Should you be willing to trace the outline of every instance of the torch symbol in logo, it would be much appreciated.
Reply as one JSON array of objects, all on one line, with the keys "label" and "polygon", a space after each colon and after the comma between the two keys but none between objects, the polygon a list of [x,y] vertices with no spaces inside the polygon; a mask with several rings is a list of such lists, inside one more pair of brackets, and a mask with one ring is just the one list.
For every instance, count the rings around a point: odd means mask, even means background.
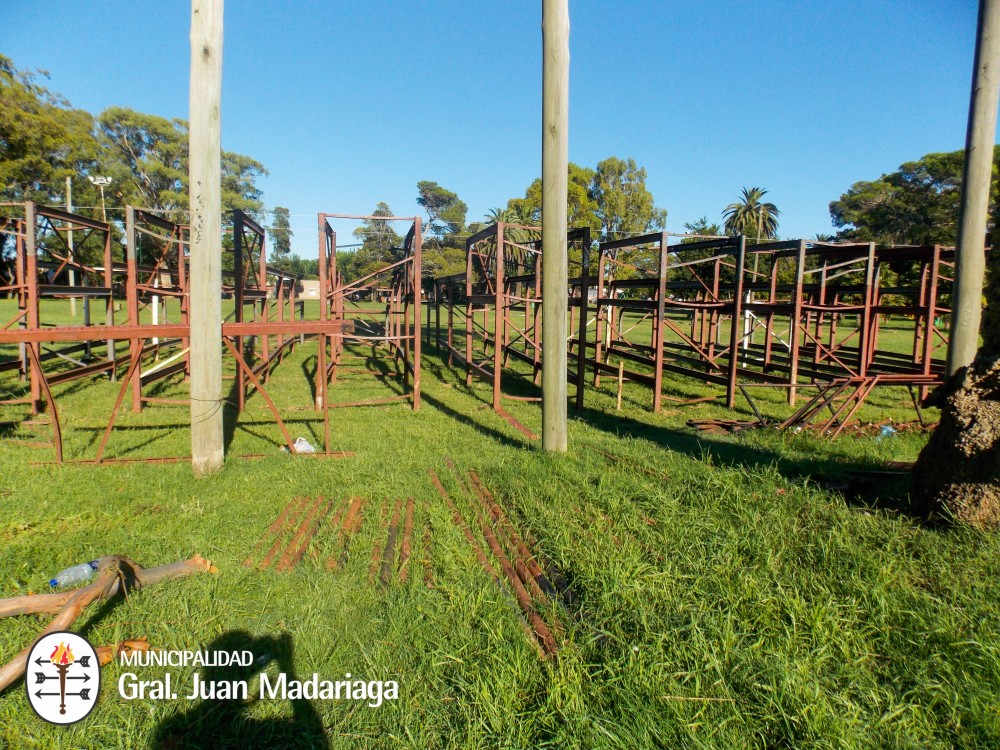
[{"label": "torch symbol in logo", "polygon": [[[66,715],[66,685],[67,679],[89,681],[90,677],[87,673],[77,676],[68,676],[67,672],[76,660],[72,651],[64,642],[60,642],[53,650],[50,656],[50,663],[55,666],[58,672],[60,705],[60,715]],[[67,695],[80,697],[85,700],[89,699],[89,688],[82,688],[78,693],[71,693]],[[35,672],[36,684],[44,685],[45,680],[52,679],[41,672]],[[81,666],[89,666],[89,656],[82,656],[79,662]],[[40,667],[43,661],[37,658],[36,662]],[[38,697],[45,695],[39,690]]]},{"label": "torch symbol in logo", "polygon": [[[29,658],[29,678],[27,688],[29,702],[42,719],[59,724],[76,723],[88,714],[96,701],[100,680],[99,666],[96,653],[91,645],[83,638],[71,632],[57,632],[43,637],[33,646]],[[46,683],[58,680],[58,691],[46,690]],[[89,684],[91,680],[97,680],[93,686]]]}]

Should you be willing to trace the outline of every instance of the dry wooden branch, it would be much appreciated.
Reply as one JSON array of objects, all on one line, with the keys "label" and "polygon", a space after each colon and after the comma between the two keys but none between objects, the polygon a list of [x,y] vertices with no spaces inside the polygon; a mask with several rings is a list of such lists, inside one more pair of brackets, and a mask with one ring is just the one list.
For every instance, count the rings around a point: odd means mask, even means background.
[{"label": "dry wooden branch", "polygon": [[[198,572],[218,572],[210,562],[197,555],[189,560],[144,570],[132,560],[121,556],[109,556],[100,559],[96,579],[90,584],[82,588],[64,593],[13,598],[0,602],[0,610],[4,615],[51,612],[59,612],[38,637],[57,631],[68,629],[80,616],[88,605],[96,601],[110,598],[120,591],[134,590],[164,581]],[[0,669],[0,692],[24,674],[30,645]]]},{"label": "dry wooden branch", "polygon": [[98,659],[101,666],[105,666],[121,656],[121,654],[130,654],[136,652],[143,652],[148,651],[150,647],[144,636],[142,638],[134,640],[127,640],[121,641],[113,646],[101,646],[96,648]]},{"label": "dry wooden branch", "polygon": [[[159,583],[162,581],[202,572],[217,572],[216,568],[198,554],[184,561],[143,569],[133,562],[127,560],[135,574],[136,584],[129,583],[130,588],[141,588]],[[79,590],[70,590],[65,592],[18,596],[0,600],[0,618],[26,614],[57,614]],[[115,557],[106,557],[99,560],[99,568],[119,558]],[[114,586],[108,596],[113,596],[119,591],[120,579],[116,579]]]}]

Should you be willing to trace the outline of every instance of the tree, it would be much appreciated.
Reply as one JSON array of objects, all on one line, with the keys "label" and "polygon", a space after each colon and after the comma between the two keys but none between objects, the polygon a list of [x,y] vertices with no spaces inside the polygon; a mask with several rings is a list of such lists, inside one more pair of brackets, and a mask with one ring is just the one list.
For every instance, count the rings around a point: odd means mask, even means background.
[{"label": "tree", "polygon": [[761,201],[768,190],[756,187],[749,188],[743,187],[739,201],[729,204],[723,211],[724,227],[727,234],[733,235],[742,234],[752,241],[756,239],[776,239],[778,224],[777,217],[780,212],[773,203]]},{"label": "tree", "polygon": [[484,215],[484,221],[488,224],[493,224],[507,221],[507,209],[496,207],[491,209],[488,213]]},{"label": "tree", "polygon": [[[364,220],[362,225],[353,231],[354,236],[362,241],[362,247],[361,251],[371,255],[373,259],[383,263],[389,263],[392,258],[392,249],[402,246],[402,239],[395,231],[391,222],[385,219],[374,218]],[[376,217],[392,217],[393,212],[386,202],[379,202],[372,215]]]},{"label": "tree", "polygon": [[[367,275],[401,258],[403,239],[395,231],[391,221],[379,218],[365,219],[361,226],[354,230],[353,235],[362,242],[357,250],[338,252],[337,257],[338,267],[345,281],[350,281]],[[373,217],[392,217],[393,212],[386,202],[379,202],[372,213]]]},{"label": "tree", "polygon": [[599,162],[591,180],[588,194],[594,204],[602,239],[607,240],[661,229],[665,226],[667,214],[666,210],[655,208],[653,196],[646,187],[646,170],[637,166],[633,158],[622,160],[616,157],[610,157]]},{"label": "tree", "polygon": [[187,126],[179,119],[170,120],[120,107],[107,108],[98,118],[99,136],[103,149],[102,171],[113,178],[114,192],[124,202],[136,204],[145,207],[177,212],[186,211],[188,204],[186,185],[188,171],[187,160]]},{"label": "tree", "polygon": [[257,184],[257,178],[270,174],[260,161],[233,152],[221,151],[222,207],[224,212],[238,209],[251,216],[259,223],[263,223],[265,219],[263,208],[262,191]]},{"label": "tree", "polygon": [[418,193],[417,203],[424,208],[427,213],[428,219],[426,230],[429,234],[433,234],[440,238],[446,235],[461,232],[465,227],[465,221],[468,208],[466,204],[458,198],[457,194],[444,188],[434,181],[421,181],[417,183]]},{"label": "tree", "polygon": [[[829,207],[833,224],[842,230],[837,234],[839,239],[877,242],[883,244],[952,245],[956,244],[959,200],[965,150],[953,152],[927,154],[919,160],[902,164],[897,171],[874,180],[857,182]],[[991,208],[996,205],[1000,189],[994,179],[990,199]],[[1000,163],[1000,145],[994,148],[994,176]]]},{"label": "tree", "polygon": [[[714,236],[720,236],[724,233],[717,223],[709,223],[705,215],[693,222],[683,224],[688,234]],[[697,239],[689,238],[681,242],[689,242],[698,241]]]},{"label": "tree", "polygon": [[[99,148],[93,134],[93,117],[85,111],[72,108],[67,100],[37,84],[37,76],[48,74],[17,70],[9,58],[0,54],[0,192],[6,201],[34,201],[51,204],[65,201],[65,180],[66,176],[78,178],[91,171],[97,163]],[[82,182],[76,198],[90,202],[93,198],[93,187]]]},{"label": "tree", "polygon": [[[595,175],[595,170],[585,167],[581,167],[571,162],[568,166],[567,185],[567,224],[570,229],[586,226],[590,227],[595,238],[599,233],[601,228],[601,221],[597,213],[598,205],[589,192]],[[541,206],[542,180],[538,178],[527,188],[523,202],[511,201],[508,206],[521,214],[515,214],[514,219],[528,219],[528,224],[537,225],[541,223]],[[520,220],[515,223],[524,223]]]},{"label": "tree", "polygon": [[290,226],[290,213],[287,207],[276,207],[273,211],[273,218],[269,233],[272,248],[271,261],[279,261],[290,256],[291,251],[291,239],[293,232]]},{"label": "tree", "polygon": [[[178,221],[187,208],[188,142],[187,124],[181,119],[170,120],[120,107],[111,107],[98,117],[100,140],[104,148],[101,169],[114,179],[115,193],[120,200],[146,207],[176,212]],[[261,222],[263,205],[257,179],[269,173],[259,161],[240,154],[224,151],[221,155],[222,185],[222,206],[224,211],[239,209]]]}]

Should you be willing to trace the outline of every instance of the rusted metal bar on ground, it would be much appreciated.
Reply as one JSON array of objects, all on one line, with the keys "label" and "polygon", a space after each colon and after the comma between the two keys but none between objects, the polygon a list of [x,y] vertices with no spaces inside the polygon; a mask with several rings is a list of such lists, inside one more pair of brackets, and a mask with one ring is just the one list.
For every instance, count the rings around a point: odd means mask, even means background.
[{"label": "rusted metal bar on ground", "polygon": [[479,502],[486,514],[491,517],[501,535],[507,543],[515,559],[515,568],[525,585],[531,588],[536,598],[544,602],[559,594],[549,581],[537,563],[535,553],[530,550],[510,523],[505,513],[496,501],[492,494],[488,492],[475,471],[468,471],[470,492]]},{"label": "rusted metal bar on ground", "polygon": [[259,552],[267,542],[269,538],[278,533],[285,523],[295,504],[296,500],[293,497],[286,505],[274,522],[267,528],[262,536],[254,546],[249,555],[243,563],[244,567],[252,567],[255,554]]},{"label": "rusted metal bar on ground", "polygon": [[[378,534],[373,545],[369,569],[369,577],[372,581],[376,580],[379,570],[382,555],[379,538],[382,535]],[[379,530],[387,530],[388,500],[384,499],[380,507],[379,516]]]},{"label": "rusted metal bar on ground", "polygon": [[[541,581],[536,575],[530,564],[533,557],[530,551],[526,551],[516,545],[511,537],[510,529],[499,523],[481,494],[474,489],[468,493],[478,499],[480,503],[480,509],[473,508],[473,513],[480,521],[486,537],[486,529],[493,525],[491,531],[494,541],[498,541],[501,549],[505,549],[508,558],[517,576],[533,600],[544,606],[550,605],[551,601],[545,588],[555,591],[550,585],[544,587]],[[553,622],[553,628],[557,630],[561,629],[558,622]]]},{"label": "rusted metal bar on ground", "polygon": [[257,566],[258,570],[264,570],[268,568],[281,550],[285,541],[286,535],[293,529],[308,502],[308,498],[304,497],[299,497],[294,508],[276,534],[274,542],[264,557]]},{"label": "rusted metal bar on ground", "polygon": [[[188,560],[145,570],[133,561],[123,556],[109,556],[101,558],[96,580],[82,588],[60,594],[19,597],[0,601],[0,616],[35,613],[51,613],[55,607],[58,612],[53,620],[39,633],[40,637],[52,632],[68,629],[92,602],[111,598],[119,592],[146,587],[174,578],[201,572],[217,572],[214,566],[199,555]],[[0,669],[0,692],[24,674],[30,645]],[[41,600],[33,602],[24,600]]]},{"label": "rusted metal bar on ground", "polygon": [[691,427],[700,431],[715,434],[732,433],[739,432],[750,429],[754,429],[766,426],[766,423],[756,420],[740,420],[736,419],[728,420],[716,419],[714,420],[690,420],[686,423],[688,427]]},{"label": "rusted metal bar on ground", "polygon": [[[483,519],[482,527],[488,543],[503,571],[508,584],[513,589],[515,600],[534,631],[533,635],[546,656],[554,656],[557,649],[554,637],[546,624],[535,610],[530,598],[492,533],[487,534],[489,527]],[[453,501],[434,470],[430,468],[429,473],[432,482],[448,506],[454,521],[470,544],[477,559],[486,572],[503,588],[501,577],[490,563]]]},{"label": "rusted metal bar on ground", "polygon": [[[515,611],[519,611],[519,603],[506,589],[500,576],[492,565],[472,534],[450,496],[433,469],[429,469],[429,474],[432,482],[451,512],[453,521],[466,538],[472,548],[474,555],[484,570],[510,601],[512,607]],[[528,623],[522,620],[521,624],[529,640],[536,648],[540,656],[545,657],[546,653],[541,647],[537,633],[533,631]],[[526,614],[520,610],[522,617]]]},{"label": "rusted metal bar on ground", "polygon": [[342,567],[347,563],[349,552],[349,547],[352,537],[357,534],[361,527],[363,520],[362,510],[367,503],[366,499],[359,497],[355,497],[342,526],[342,544],[339,557],[335,560],[331,558],[327,562],[327,569],[335,567]]},{"label": "rusted metal bar on ground", "polygon": [[548,627],[537,612],[531,596],[526,589],[521,576],[512,564],[486,519],[477,513],[473,514],[479,518],[481,530],[509,585],[513,588],[516,599],[531,623],[543,648],[547,654],[552,655],[556,652],[556,645],[554,637]]},{"label": "rusted metal bar on ground", "polygon": [[[313,539],[329,513],[332,503],[331,501],[325,501],[320,509],[318,514],[304,536],[302,537],[298,547],[294,552],[288,564],[284,569],[294,569],[304,556]],[[279,563],[278,570],[282,569]]]},{"label": "rusted metal bar on ground", "polygon": [[412,540],[412,533],[414,517],[414,501],[413,497],[408,497],[406,504],[405,517],[403,529],[403,536],[400,549],[399,570],[399,576],[400,582],[405,583],[409,575],[409,561],[411,552]]},{"label": "rusted metal bar on ground", "polygon": [[396,555],[395,554],[396,543],[399,532],[400,518],[403,501],[400,498],[396,503],[388,528],[386,543],[382,557],[379,575],[380,580],[383,586],[387,586],[391,583]]},{"label": "rusted metal bar on ground", "polygon": [[307,538],[309,529],[312,525],[323,503],[323,497],[317,497],[309,502],[305,515],[286,546],[281,557],[275,565],[275,570],[282,571],[288,569],[300,543]]}]

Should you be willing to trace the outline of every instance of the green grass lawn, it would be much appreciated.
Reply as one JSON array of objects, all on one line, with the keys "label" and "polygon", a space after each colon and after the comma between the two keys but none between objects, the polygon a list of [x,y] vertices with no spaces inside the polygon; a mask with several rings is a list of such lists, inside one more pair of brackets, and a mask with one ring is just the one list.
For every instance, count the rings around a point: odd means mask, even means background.
[{"label": "green grass lawn", "polygon": [[[926,438],[912,431],[887,440],[847,435],[833,442],[766,430],[709,438],[684,427],[692,419],[732,417],[717,401],[651,413],[649,389],[626,383],[622,411],[615,412],[613,384],[588,393],[586,411],[570,414],[570,452],[548,456],[490,409],[486,383],[469,388],[432,347],[425,347],[421,411],[402,405],[333,410],[332,448],[354,451],[353,458],[309,460],[280,452],[280,434],[256,394],[227,433],[230,454],[265,453],[259,461],[230,458],[220,475],[196,482],[186,464],[50,465],[47,425],[9,426],[0,445],[0,596],[45,591],[50,575],[76,562],[121,553],[148,567],[203,553],[220,572],[175,580],[90,609],[73,627],[97,646],[143,636],[162,649],[245,648],[275,657],[264,669],[272,680],[280,668],[327,679],[396,680],[400,696],[374,709],[355,701],[250,701],[245,705],[119,698],[120,664],[104,667],[100,701],[87,719],[69,729],[49,725],[34,716],[20,681],[0,696],[0,747],[189,747],[624,748],[984,748],[1000,746],[1000,540],[960,529],[928,526],[905,514],[907,481],[863,474],[887,461],[913,461]],[[556,658],[541,660],[509,592],[486,574],[427,473],[435,469],[466,519],[474,506],[458,489],[446,457],[463,471],[476,470],[521,532],[566,576],[576,598],[553,613],[561,623]],[[243,562],[290,499],[368,500],[345,565],[330,569],[324,562],[335,535],[318,532],[310,553],[290,572],[244,567]],[[108,447],[109,457],[189,453],[188,410],[156,405],[136,415],[126,409]],[[57,387],[68,459],[92,457],[118,386],[97,378]],[[414,497],[414,529],[416,570],[431,567],[431,589],[420,574],[382,586],[371,578],[372,548],[386,540],[378,519],[384,502]],[[292,433],[320,444],[323,418],[311,409],[315,343],[305,343],[276,371],[269,388]],[[29,616],[0,620],[0,660],[6,661],[32,640],[49,618]],[[337,401],[389,396],[399,388],[355,371],[347,373],[330,394]],[[906,392],[886,388],[865,407],[863,418],[913,419]],[[670,375],[664,393],[682,398],[718,392]],[[510,401],[507,409],[537,433],[541,428],[538,404]],[[0,407],[0,423],[26,418],[24,406]],[[763,398],[768,413],[788,415],[788,407],[776,396]],[[182,381],[159,385],[159,396],[184,395]],[[365,346],[351,365],[379,369]],[[143,680],[162,676],[164,668],[134,668]],[[196,669],[172,669],[183,687]],[[10,392],[20,387],[7,373],[1,385]],[[531,385],[511,382],[510,392],[531,392]],[[751,416],[744,402],[735,417]],[[491,555],[476,527],[478,545]]]}]

